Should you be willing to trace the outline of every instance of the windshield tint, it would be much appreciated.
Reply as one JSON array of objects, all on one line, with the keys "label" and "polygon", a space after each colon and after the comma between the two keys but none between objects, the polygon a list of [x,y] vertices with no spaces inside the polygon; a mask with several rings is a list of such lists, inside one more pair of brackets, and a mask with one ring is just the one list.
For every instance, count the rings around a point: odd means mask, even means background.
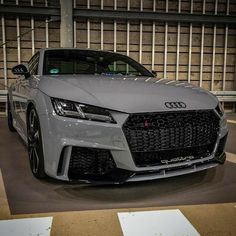
[{"label": "windshield tint", "polygon": [[145,68],[141,65],[129,57],[114,53],[104,52],[85,50],[49,50],[45,52],[44,61],[44,74],[88,74],[111,75],[116,74],[125,75],[142,76],[146,76],[153,77],[152,73]]}]

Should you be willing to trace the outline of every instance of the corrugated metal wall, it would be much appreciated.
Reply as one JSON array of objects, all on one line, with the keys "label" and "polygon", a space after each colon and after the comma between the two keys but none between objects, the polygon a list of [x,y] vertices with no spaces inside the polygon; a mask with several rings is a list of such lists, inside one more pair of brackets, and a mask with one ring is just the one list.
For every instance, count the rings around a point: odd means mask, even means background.
[{"label": "corrugated metal wall", "polygon": [[[158,73],[158,78],[164,78],[188,81],[196,85],[199,85],[210,90],[235,90],[234,84],[235,78],[236,35],[236,28],[230,27],[209,25],[173,24],[168,24],[156,22],[123,21],[91,20],[78,20],[76,23],[76,47],[87,47],[115,51],[129,55],[136,60],[142,62],[147,68],[156,70]],[[118,1],[94,0],[89,1],[83,0],[77,1],[76,7],[82,8],[101,9],[120,9],[163,12],[186,12],[196,14],[217,14],[221,15],[234,14],[236,10],[236,3],[230,3],[227,1],[203,1],[164,1],[152,0],[128,1],[116,0]]]},{"label": "corrugated metal wall", "polygon": [[[236,90],[235,86],[236,28],[232,26],[226,26],[194,24],[170,24],[158,22],[148,22],[117,20],[101,20],[91,19],[87,20],[81,19],[74,20],[75,46],[79,48],[87,48],[102,49],[112,51],[116,51],[130,56],[136,60],[141,62],[149,69],[155,70],[158,74],[157,78],[164,78],[188,81],[196,85],[199,85],[210,90]],[[19,17],[8,16],[1,18],[0,43],[0,90],[4,88],[4,84],[9,85],[14,79],[10,69],[16,64],[22,62],[27,62],[33,53],[42,47],[60,47],[60,22],[54,22],[40,21],[33,18],[26,19]],[[236,3],[228,0],[184,0],[180,1],[146,0],[78,0],[74,2],[74,7],[79,8],[104,9],[116,9],[141,11],[172,12],[182,12],[196,14],[217,14],[222,15],[235,14],[236,10]],[[7,4],[43,6],[55,6],[59,7],[59,1],[25,0],[1,0],[1,4]]]}]

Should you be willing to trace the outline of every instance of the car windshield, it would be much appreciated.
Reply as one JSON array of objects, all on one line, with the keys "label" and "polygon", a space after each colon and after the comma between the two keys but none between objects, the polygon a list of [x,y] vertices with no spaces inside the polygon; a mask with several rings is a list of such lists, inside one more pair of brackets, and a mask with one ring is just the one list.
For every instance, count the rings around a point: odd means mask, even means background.
[{"label": "car windshield", "polygon": [[153,77],[153,74],[140,64],[130,58],[126,56],[114,53],[88,50],[49,50],[45,52],[44,61],[44,71],[43,69],[45,75],[68,74],[85,74],[112,75],[116,74],[119,75],[142,76],[146,76]]}]

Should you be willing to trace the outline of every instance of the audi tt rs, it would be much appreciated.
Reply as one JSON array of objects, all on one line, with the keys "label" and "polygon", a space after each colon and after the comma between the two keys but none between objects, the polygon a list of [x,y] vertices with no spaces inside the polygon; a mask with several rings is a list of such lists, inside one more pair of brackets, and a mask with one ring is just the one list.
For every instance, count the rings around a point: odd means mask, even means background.
[{"label": "audi tt rs", "polygon": [[21,64],[14,67],[11,72],[19,76],[15,83],[9,88],[8,99],[8,123],[10,131],[17,131],[28,146],[29,160],[32,173],[36,178],[44,178],[48,176],[62,180],[74,181],[119,183],[157,179],[191,173],[211,168],[224,163],[225,159],[224,149],[228,131],[224,112],[217,98],[209,92],[203,89],[187,83],[156,78],[156,74],[130,58],[120,54],[102,51],[75,49],[42,49],[30,59],[29,64]]}]

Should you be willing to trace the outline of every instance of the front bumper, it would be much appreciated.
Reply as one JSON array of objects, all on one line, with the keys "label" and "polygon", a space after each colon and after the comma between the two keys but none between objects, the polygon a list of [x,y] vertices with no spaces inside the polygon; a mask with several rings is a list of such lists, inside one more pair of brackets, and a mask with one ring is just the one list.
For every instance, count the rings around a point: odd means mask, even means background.
[{"label": "front bumper", "polygon": [[[222,118],[217,140],[212,155],[199,159],[189,161],[185,161],[157,166],[136,167],[130,149],[123,131],[122,127],[128,116],[128,114],[116,112],[113,112],[112,115],[117,122],[117,124],[113,124],[98,122],[61,117],[54,114],[40,115],[40,119],[42,130],[42,134],[44,150],[45,172],[50,176],[57,179],[68,181],[97,182],[106,183],[118,183],[140,181],[163,178],[185,174],[203,170],[217,166],[219,163],[223,163],[225,159],[224,150],[216,157],[217,150],[220,145],[220,141],[228,132],[224,119]],[[116,168],[103,175],[89,175],[79,176],[79,178],[72,178],[68,175],[73,147],[78,147],[102,150],[109,150],[114,161]]]}]

